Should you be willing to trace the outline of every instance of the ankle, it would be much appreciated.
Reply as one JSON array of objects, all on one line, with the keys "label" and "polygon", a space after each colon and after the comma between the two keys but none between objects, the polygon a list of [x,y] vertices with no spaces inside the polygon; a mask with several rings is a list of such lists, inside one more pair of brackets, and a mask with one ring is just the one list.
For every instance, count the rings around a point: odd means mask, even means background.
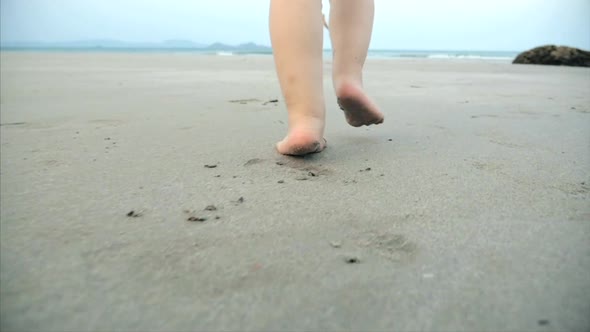
[{"label": "ankle", "polygon": [[307,129],[313,131],[321,131],[322,133],[325,125],[325,115],[324,111],[319,114],[307,114],[299,112],[291,112],[295,114],[289,114],[288,120],[289,124],[289,130],[300,129],[298,130],[303,130]]},{"label": "ankle", "polygon": [[346,96],[351,88],[356,89],[363,89],[363,85],[362,78],[358,77],[350,76],[342,77],[334,78],[333,81],[334,90],[337,97],[341,97]]}]

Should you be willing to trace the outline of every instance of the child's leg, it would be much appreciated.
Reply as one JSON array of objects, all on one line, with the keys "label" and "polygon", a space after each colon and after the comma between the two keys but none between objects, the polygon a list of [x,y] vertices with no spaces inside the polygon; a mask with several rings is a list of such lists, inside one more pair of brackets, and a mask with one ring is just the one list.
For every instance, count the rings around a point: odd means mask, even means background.
[{"label": "child's leg", "polygon": [[270,31],[276,68],[288,111],[289,123],[289,130],[287,136],[281,142],[277,143],[277,149],[281,154],[298,155],[319,152],[325,148],[325,141],[323,137],[325,122],[325,111],[323,89],[322,60],[323,48],[323,31],[321,5],[321,0],[272,0],[270,11]]},{"label": "child's leg", "polygon": [[331,0],[330,22],[329,27],[334,55],[333,68],[333,82],[340,107],[344,110],[348,123],[356,127],[364,125],[378,124],[383,122],[384,116],[368,96],[363,92],[362,72],[371,37],[374,13],[374,0]]}]

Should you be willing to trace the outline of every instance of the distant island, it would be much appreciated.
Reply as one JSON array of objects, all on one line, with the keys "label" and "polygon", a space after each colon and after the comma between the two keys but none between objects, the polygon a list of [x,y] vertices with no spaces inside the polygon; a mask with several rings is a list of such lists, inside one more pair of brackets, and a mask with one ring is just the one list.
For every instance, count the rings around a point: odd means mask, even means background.
[{"label": "distant island", "polygon": [[147,49],[183,49],[188,50],[192,49],[199,50],[226,51],[271,51],[270,47],[249,42],[237,45],[231,45],[218,42],[211,44],[198,43],[188,40],[168,40],[160,42],[130,42],[106,39],[100,40],[86,40],[62,42],[15,41],[9,42],[1,41],[0,48],[5,49]]}]

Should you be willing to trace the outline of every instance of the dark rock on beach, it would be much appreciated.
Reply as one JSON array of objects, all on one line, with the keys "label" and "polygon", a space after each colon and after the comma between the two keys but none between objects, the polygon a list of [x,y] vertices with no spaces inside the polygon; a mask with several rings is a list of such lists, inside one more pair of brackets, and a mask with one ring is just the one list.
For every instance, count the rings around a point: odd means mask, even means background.
[{"label": "dark rock on beach", "polygon": [[529,64],[552,65],[567,66],[590,67],[590,52],[575,48],[551,45],[548,45],[535,48],[524,52],[518,55],[513,62],[515,64]]}]

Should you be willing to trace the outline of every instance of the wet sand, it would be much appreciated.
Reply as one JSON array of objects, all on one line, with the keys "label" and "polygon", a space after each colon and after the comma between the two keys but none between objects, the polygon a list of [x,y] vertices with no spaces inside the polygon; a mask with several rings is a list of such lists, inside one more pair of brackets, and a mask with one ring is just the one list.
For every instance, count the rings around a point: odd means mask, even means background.
[{"label": "wet sand", "polygon": [[574,331],[590,329],[590,190],[590,69],[516,65],[498,62],[470,61],[369,59],[364,84],[386,114],[385,123],[377,127],[349,128],[331,92],[330,63],[326,61],[327,150],[304,159],[279,156],[272,147],[286,133],[286,112],[270,56],[207,57],[187,54],[1,53],[0,112],[1,164],[0,229],[1,328],[7,331],[281,330]]}]

